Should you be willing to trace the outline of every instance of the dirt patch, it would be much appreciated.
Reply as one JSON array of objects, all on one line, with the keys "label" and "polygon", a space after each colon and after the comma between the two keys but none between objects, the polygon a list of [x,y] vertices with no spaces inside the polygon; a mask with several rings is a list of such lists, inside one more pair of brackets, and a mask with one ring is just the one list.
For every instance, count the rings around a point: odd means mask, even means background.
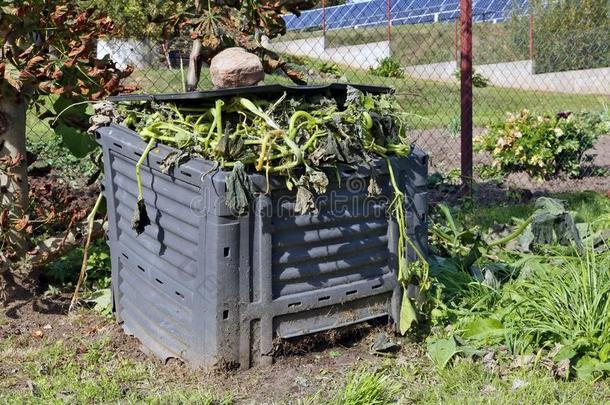
[{"label": "dirt patch", "polygon": [[[273,403],[289,401],[314,395],[326,388],[336,390],[351,370],[370,364],[382,364],[384,357],[373,354],[369,348],[380,333],[387,330],[387,322],[365,324],[352,328],[290,340],[277,347],[276,360],[272,366],[264,367],[259,366],[248,370],[194,370],[178,360],[171,360],[164,364],[144,351],[138,340],[125,334],[116,322],[86,309],[80,309],[68,315],[69,295],[51,298],[42,296],[40,287],[32,289],[34,283],[24,286],[20,280],[11,289],[10,303],[3,308],[0,318],[0,342],[10,339],[12,347],[33,350],[59,342],[76,350],[79,355],[86,352],[88,345],[101,340],[108,341],[105,350],[110,350],[118,361],[126,360],[149,365],[153,368],[159,383],[165,386],[178,385],[183,388],[204,388],[222,396],[230,393],[235,403]],[[15,376],[16,364],[8,364],[0,360],[0,378],[7,377],[15,389],[27,389],[26,381]],[[403,357],[414,349],[403,350],[398,356]]]}]

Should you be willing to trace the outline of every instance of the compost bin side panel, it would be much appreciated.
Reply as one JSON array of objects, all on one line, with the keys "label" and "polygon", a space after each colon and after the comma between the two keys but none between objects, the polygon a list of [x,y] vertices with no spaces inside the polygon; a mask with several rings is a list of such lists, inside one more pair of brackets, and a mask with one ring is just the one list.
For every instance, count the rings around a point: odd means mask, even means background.
[{"label": "compost bin side panel", "polygon": [[[146,209],[151,221],[142,234],[137,236],[131,228],[131,221],[137,197],[137,186],[135,180],[135,164],[145,145],[140,139],[132,135],[129,130],[114,126],[99,130],[104,148],[107,194],[110,198],[109,210],[113,284],[118,318],[122,320],[124,329],[133,334],[148,348],[161,358],[178,357],[195,363],[204,347],[194,345],[194,325],[199,321],[197,308],[196,281],[200,276],[198,216],[190,208],[190,204],[200,193],[196,186],[150,169],[148,165],[159,160],[160,147],[151,155],[142,169],[142,179]],[[185,168],[182,177],[190,180],[196,173],[192,168]]]},{"label": "compost bin side panel", "polygon": [[102,189],[106,203],[106,207],[108,222],[107,242],[111,252],[111,289],[114,314],[118,323],[122,323],[121,315],[122,311],[119,295],[118,287],[120,283],[119,275],[117,269],[119,268],[118,255],[112,253],[117,251],[118,248],[115,246],[117,237],[115,189],[112,181],[111,166],[111,156],[106,141],[107,137],[102,138],[99,132],[96,137],[103,149],[103,162],[105,175],[102,181]]},{"label": "compost bin side panel", "polygon": [[[330,186],[326,198],[321,201],[318,214],[295,215],[294,210],[294,192],[279,190],[273,192],[270,199],[259,200],[253,221],[253,257],[250,277],[242,277],[242,296],[248,303],[242,317],[242,346],[247,342],[250,346],[249,351],[242,347],[242,364],[256,364],[258,360],[269,362],[274,339],[300,336],[385,316],[391,313],[391,298],[397,285],[395,271],[395,240],[391,234],[386,210],[387,198],[380,202],[368,199],[366,189],[369,177],[356,178],[355,186],[347,187],[345,182]],[[387,174],[379,177],[386,197],[389,192],[389,178]],[[359,175],[351,172],[352,178]],[[243,287],[248,282],[249,290]],[[260,212],[266,212],[266,219]]]},{"label": "compost bin side panel", "polygon": [[[206,210],[210,207],[207,203],[201,216],[200,256],[199,277],[197,291],[197,301],[194,306],[195,318],[193,327],[195,331],[194,352],[197,359],[196,365],[205,367],[215,365],[230,367],[239,363],[239,317],[238,300],[240,252],[239,243],[240,222],[237,218],[230,216],[218,216]],[[203,190],[207,187],[204,181]]]},{"label": "compost bin side panel", "polygon": [[[407,192],[408,235],[424,258],[428,259],[428,196],[427,189],[428,185],[427,181],[428,175],[428,155],[421,149],[415,147],[412,152],[407,161],[408,163],[405,168],[405,188]],[[418,256],[412,246],[408,246],[408,253],[409,260],[417,260]]]}]

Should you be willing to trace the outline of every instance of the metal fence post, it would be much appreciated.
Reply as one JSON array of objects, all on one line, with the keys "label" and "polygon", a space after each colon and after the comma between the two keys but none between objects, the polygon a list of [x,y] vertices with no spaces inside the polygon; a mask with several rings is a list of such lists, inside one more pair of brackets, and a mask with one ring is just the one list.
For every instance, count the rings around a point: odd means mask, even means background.
[{"label": "metal fence post", "polygon": [[323,41],[323,46],[325,50],[327,48],[327,44],[326,25],[326,0],[322,0],[322,21]]},{"label": "metal fence post", "polygon": [[529,22],[529,58],[531,62],[532,69],[532,73],[534,73],[535,69],[534,68],[534,17],[533,12],[530,11]]},{"label": "metal fence post", "polygon": [[454,56],[456,64],[456,65],[459,64],[459,19],[456,18],[454,24]]},{"label": "metal fence post", "polygon": [[386,8],[387,28],[387,32],[388,42],[392,43],[391,42],[392,38],[391,25],[392,27],[391,14],[391,0],[386,0]]},{"label": "metal fence post", "polygon": [[461,99],[461,171],[462,183],[466,192],[470,192],[470,188],[473,176],[473,161],[472,126],[473,110],[472,106],[473,102],[472,83],[472,0],[460,0],[460,10],[461,32],[460,42],[461,46],[461,53],[460,57]]}]

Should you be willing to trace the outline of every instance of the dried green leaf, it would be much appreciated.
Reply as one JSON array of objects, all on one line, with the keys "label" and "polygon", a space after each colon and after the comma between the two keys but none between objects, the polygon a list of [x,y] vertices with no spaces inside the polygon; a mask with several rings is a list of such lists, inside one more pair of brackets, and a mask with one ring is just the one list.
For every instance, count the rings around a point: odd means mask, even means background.
[{"label": "dried green leaf", "polygon": [[248,212],[249,204],[254,194],[254,187],[252,181],[246,172],[243,163],[238,161],[235,164],[231,172],[226,179],[227,190],[225,204],[238,215],[243,215]]},{"label": "dried green leaf", "polygon": [[299,214],[303,214],[310,213],[317,214],[318,211],[315,204],[314,196],[306,187],[302,186],[298,186],[296,197],[295,212]]},{"label": "dried green leaf", "polygon": [[163,173],[172,175],[175,168],[189,159],[190,159],[190,154],[185,151],[180,152],[170,152],[162,161],[159,166],[162,172]]},{"label": "dried green leaf", "polygon": [[138,236],[144,232],[146,226],[150,225],[150,219],[147,213],[146,208],[145,202],[143,199],[139,199],[136,204],[136,209],[134,210],[134,214],[132,218],[132,228]]}]

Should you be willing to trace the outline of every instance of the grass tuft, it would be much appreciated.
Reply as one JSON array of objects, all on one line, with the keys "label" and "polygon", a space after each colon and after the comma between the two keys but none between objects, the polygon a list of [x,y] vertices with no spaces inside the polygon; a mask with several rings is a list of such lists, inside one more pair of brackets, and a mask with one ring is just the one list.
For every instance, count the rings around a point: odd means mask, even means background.
[{"label": "grass tuft", "polygon": [[344,389],[332,404],[341,405],[376,405],[387,404],[396,402],[396,397],[399,391],[399,385],[381,370],[371,371],[364,369],[359,369],[350,374]]}]

